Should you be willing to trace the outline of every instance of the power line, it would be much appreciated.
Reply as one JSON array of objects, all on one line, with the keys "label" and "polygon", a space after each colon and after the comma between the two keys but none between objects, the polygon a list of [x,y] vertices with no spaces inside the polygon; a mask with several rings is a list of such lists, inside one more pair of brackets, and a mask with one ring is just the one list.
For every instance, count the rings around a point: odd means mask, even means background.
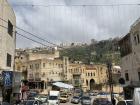
[{"label": "power line", "polygon": [[[27,39],[37,43],[46,47],[48,47],[52,48],[54,47],[47,46],[47,45],[35,40],[28,37],[24,35],[17,32],[18,31],[14,31],[12,32],[17,33],[15,34],[23,37]],[[8,28],[2,25],[0,25],[2,27],[6,29],[8,29]]]},{"label": "power line", "polygon": [[133,6],[134,5],[139,6],[140,4],[140,3],[131,4],[127,3],[125,4],[82,4],[80,5],[80,4],[66,5],[60,5],[62,4],[58,5],[57,4],[55,5],[50,5],[36,4],[11,4],[14,6],[23,6],[36,7],[46,7],[57,6],[55,7],[59,6],[90,6],[88,7],[93,6]]},{"label": "power line", "polygon": [[[21,36],[27,39],[37,43],[44,46],[49,47],[51,46],[49,46],[48,46],[38,41],[32,39],[21,34],[17,32],[16,33],[16,34]],[[51,48],[52,48],[53,47],[51,47]]]},{"label": "power line", "polygon": [[[44,39],[40,37],[39,37],[36,35],[21,28],[16,26],[17,25],[13,25],[13,26],[22,31],[31,35],[32,36],[36,37],[37,38],[50,44],[56,46],[60,48],[63,48],[58,45]],[[1,20],[5,22],[8,23],[7,21],[1,18],[0,19]]]}]

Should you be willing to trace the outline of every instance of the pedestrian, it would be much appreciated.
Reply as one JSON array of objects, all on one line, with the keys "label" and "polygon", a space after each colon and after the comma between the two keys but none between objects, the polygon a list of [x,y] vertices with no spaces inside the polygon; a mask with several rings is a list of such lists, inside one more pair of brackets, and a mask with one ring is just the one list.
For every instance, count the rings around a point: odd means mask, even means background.
[{"label": "pedestrian", "polygon": [[113,97],[112,100],[112,105],[116,105],[116,101]]}]

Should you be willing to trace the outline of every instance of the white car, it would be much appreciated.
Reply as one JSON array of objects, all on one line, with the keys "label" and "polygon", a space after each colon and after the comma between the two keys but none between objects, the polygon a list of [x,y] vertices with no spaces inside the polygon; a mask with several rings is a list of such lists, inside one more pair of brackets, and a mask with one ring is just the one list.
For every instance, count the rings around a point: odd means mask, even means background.
[{"label": "white car", "polygon": [[124,101],[120,101],[116,104],[119,105],[133,105],[133,100],[122,100]]}]

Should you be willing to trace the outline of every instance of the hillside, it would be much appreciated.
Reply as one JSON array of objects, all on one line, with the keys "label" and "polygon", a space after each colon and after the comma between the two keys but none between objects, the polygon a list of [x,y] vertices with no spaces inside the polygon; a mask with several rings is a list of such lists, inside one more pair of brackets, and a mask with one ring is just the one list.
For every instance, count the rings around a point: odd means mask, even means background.
[{"label": "hillside", "polygon": [[75,61],[82,61],[82,62],[87,64],[92,63],[106,63],[108,59],[109,60],[113,61],[112,62],[112,63],[119,64],[120,62],[120,55],[119,51],[118,42],[119,38],[114,38],[116,39],[111,39],[99,41],[100,42],[94,41],[96,43],[91,43],[90,45],[78,46],[73,47],[61,50],[60,53],[61,58],[63,56],[68,56],[72,62]]}]

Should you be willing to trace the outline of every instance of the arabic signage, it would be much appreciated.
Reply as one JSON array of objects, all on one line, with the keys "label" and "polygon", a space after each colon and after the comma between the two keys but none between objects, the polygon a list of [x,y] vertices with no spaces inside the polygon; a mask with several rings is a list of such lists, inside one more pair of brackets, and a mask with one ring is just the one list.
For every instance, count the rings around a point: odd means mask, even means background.
[{"label": "arabic signage", "polygon": [[3,71],[2,74],[3,82],[3,86],[6,88],[12,88],[13,78],[13,72],[11,71]]}]

